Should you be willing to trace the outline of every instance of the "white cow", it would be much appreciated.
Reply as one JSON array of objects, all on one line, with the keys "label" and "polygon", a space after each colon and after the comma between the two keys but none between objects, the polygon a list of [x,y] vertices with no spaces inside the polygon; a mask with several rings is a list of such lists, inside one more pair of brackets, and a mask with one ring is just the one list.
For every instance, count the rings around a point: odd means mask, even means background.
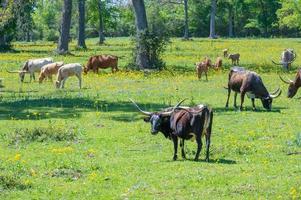
[{"label": "white cow", "polygon": [[82,65],[78,63],[72,63],[70,64],[66,64],[59,68],[57,76],[56,87],[59,88],[64,88],[65,81],[66,81],[68,77],[72,76],[76,76],[79,80],[79,86],[81,89],[81,84],[82,80],[81,76],[82,72]]},{"label": "white cow", "polygon": [[53,58],[43,58],[39,59],[31,59],[25,62],[21,70],[17,71],[7,71],[10,73],[19,73],[19,76],[22,83],[24,80],[25,74],[28,73],[30,74],[30,80],[31,82],[32,78],[35,80],[35,72],[40,72],[42,67],[47,64],[52,63],[53,63]]}]

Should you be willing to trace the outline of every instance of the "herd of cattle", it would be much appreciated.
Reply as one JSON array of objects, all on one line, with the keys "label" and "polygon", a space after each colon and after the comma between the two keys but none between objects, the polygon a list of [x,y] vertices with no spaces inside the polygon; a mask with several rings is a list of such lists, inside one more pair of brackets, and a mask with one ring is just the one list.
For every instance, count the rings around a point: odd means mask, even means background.
[{"label": "herd of cattle", "polygon": [[[131,98],[130,100],[142,114],[146,115],[145,122],[151,122],[151,133],[156,135],[159,131],[167,138],[173,141],[174,145],[174,152],[173,159],[176,160],[177,158],[178,140],[180,139],[180,143],[182,156],[185,159],[184,141],[194,138],[197,144],[197,150],[194,160],[197,161],[202,147],[202,137],[205,136],[206,146],[206,156],[205,160],[209,163],[209,152],[213,118],[213,112],[211,108],[206,105],[199,105],[192,107],[179,106],[185,99],[172,108],[167,108],[162,111],[156,112],[149,112],[142,110]],[[256,73],[245,69],[244,67],[231,67],[228,78],[228,93],[226,107],[228,107],[230,94],[234,90],[234,107],[237,107],[236,100],[237,94],[240,93],[241,99],[240,110],[243,109],[244,98],[246,94],[251,99],[253,108],[255,111],[255,100],[256,98],[260,99],[264,108],[271,111],[273,99],[278,97],[282,94],[280,87],[273,92],[269,93],[264,85],[260,76]],[[222,66],[222,58],[218,57],[214,65],[211,64],[211,61],[207,56],[202,62],[196,63],[196,70],[198,78],[200,79],[203,72],[205,73],[207,81],[207,74],[209,67],[213,67],[215,70],[219,70]],[[281,80],[289,85],[288,93],[288,97],[291,98],[295,95],[298,89],[301,85],[301,68],[297,73],[296,77],[294,81],[290,80],[286,81],[280,76]],[[288,70],[292,62],[296,59],[296,55],[292,49],[285,49],[282,54],[280,63],[286,71]],[[240,54],[228,54],[228,49],[223,50],[224,57],[231,59],[233,65],[239,65]]]},{"label": "herd of cattle", "polygon": [[[146,115],[145,122],[151,122],[151,133],[156,134],[161,131],[167,139],[171,139],[174,144],[174,153],[173,160],[177,159],[178,140],[180,139],[182,157],[185,158],[184,141],[195,138],[197,145],[197,151],[194,160],[198,160],[202,145],[202,137],[205,136],[206,142],[206,161],[209,161],[209,152],[213,118],[213,112],[211,108],[206,105],[199,105],[192,107],[180,106],[185,99],[179,102],[176,106],[168,108],[158,112],[148,112],[143,110],[131,99],[130,99],[135,106],[142,114]],[[57,75],[56,88],[64,88],[65,81],[71,76],[76,76],[79,81],[79,86],[81,89],[82,75],[83,71],[86,75],[91,69],[94,73],[98,73],[99,68],[112,68],[112,72],[118,71],[118,57],[110,55],[99,55],[90,57],[85,67],[78,63],[63,64],[65,62],[54,62],[52,58],[46,58],[30,60],[26,61],[21,69],[16,71],[7,71],[10,73],[19,73],[20,81],[23,82],[26,73],[30,73],[30,81],[35,78],[35,72],[40,72],[39,79],[40,84],[47,78],[52,80],[52,75]],[[236,66],[231,68],[228,78],[228,85],[226,88],[228,92],[226,107],[228,107],[231,91],[234,91],[234,107],[237,107],[236,100],[238,92],[241,97],[240,111],[242,110],[245,96],[246,95],[251,99],[253,108],[255,111],[255,98],[260,99],[264,108],[271,111],[273,100],[281,95],[280,87],[273,92],[269,93],[264,85],[260,76],[255,72],[244,69],[246,68]],[[196,64],[196,70],[198,78],[201,78],[202,73],[205,73],[207,81],[207,72],[211,66],[216,70],[222,69],[222,57],[217,57],[215,64],[212,64],[210,59],[207,57],[202,61]],[[285,49],[281,55],[281,59],[280,63],[272,62],[278,65],[282,65],[283,69],[289,70],[291,64],[296,58],[296,53],[291,49]],[[296,93],[301,84],[301,68],[297,73],[295,80],[284,80],[280,75],[280,79],[287,84],[289,84],[288,93],[287,97],[292,98]],[[232,54],[228,54],[228,48],[223,51],[224,57],[231,59],[233,65],[239,65],[240,53]]]}]

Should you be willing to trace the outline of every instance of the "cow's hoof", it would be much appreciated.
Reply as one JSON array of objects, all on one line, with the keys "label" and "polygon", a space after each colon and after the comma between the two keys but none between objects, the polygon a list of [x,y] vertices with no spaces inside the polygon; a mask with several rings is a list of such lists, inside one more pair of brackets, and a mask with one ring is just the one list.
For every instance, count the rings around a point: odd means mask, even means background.
[{"label": "cow's hoof", "polygon": [[177,159],[177,155],[173,157],[173,160],[176,161]]}]

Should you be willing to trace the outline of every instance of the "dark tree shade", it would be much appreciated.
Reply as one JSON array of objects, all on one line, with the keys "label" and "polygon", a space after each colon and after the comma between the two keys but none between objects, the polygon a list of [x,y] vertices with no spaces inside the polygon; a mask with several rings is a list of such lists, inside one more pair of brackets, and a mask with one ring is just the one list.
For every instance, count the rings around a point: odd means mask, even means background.
[{"label": "dark tree shade", "polygon": [[137,37],[138,44],[137,45],[137,50],[136,65],[141,69],[145,69],[151,67],[150,65],[149,56],[146,50],[147,47],[145,45],[143,41],[143,36],[146,34],[148,26],[147,21],[146,12],[144,2],[144,0],[132,0],[132,2],[134,9],[136,21]]},{"label": "dark tree shade", "polygon": [[72,0],[64,0],[64,4],[62,12],[62,17],[60,31],[60,35],[59,39],[58,46],[57,50],[59,54],[63,54],[68,53],[68,48],[70,31],[71,21],[72,2]]},{"label": "dark tree shade", "polygon": [[99,18],[99,44],[103,44],[105,40],[104,33],[104,24],[103,19],[104,7],[102,1],[103,0],[98,0],[98,4]]},{"label": "dark tree shade", "polygon": [[79,17],[79,21],[78,38],[78,47],[82,48],[86,48],[85,39],[85,0],[78,0],[78,5]]},{"label": "dark tree shade", "polygon": [[217,7],[216,0],[212,0],[211,3],[211,10],[210,25],[210,33],[209,38],[216,38],[215,29],[215,23],[216,7]]}]

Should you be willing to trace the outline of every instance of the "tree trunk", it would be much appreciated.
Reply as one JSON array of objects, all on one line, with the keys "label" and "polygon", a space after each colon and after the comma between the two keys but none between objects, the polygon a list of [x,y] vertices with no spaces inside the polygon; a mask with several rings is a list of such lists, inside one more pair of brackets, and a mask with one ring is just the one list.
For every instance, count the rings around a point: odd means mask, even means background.
[{"label": "tree trunk", "polygon": [[70,31],[71,21],[72,2],[72,0],[64,0],[64,4],[62,13],[62,17],[60,30],[60,34],[57,51],[58,51],[59,54],[64,54],[68,53],[68,48]]},{"label": "tree trunk", "polygon": [[233,21],[234,23],[233,9],[231,5],[230,5],[228,9],[229,9],[229,35],[227,35],[231,38],[234,36],[233,31]]},{"label": "tree trunk", "polygon": [[134,9],[136,21],[136,25],[137,35],[136,35],[138,43],[137,46],[137,51],[136,64],[140,69],[144,69],[149,68],[151,67],[149,63],[150,63],[149,56],[147,50],[146,51],[147,48],[144,43],[143,40],[144,37],[147,33],[147,29],[148,27],[146,13],[144,2],[144,0],[132,0],[132,2]]},{"label": "tree trunk", "polygon": [[267,16],[267,12],[263,1],[261,0],[260,0],[260,4],[261,10],[263,16],[262,20],[263,18],[262,22],[263,20],[263,27],[264,25],[263,29],[264,33],[264,37],[267,37],[268,35],[268,31]]},{"label": "tree trunk", "polygon": [[215,23],[216,7],[216,0],[212,0],[211,3],[211,11],[210,26],[210,33],[209,38],[214,38],[212,39],[216,38],[215,29]]},{"label": "tree trunk", "polygon": [[188,18],[188,0],[184,0],[184,5],[185,19],[184,34],[184,39],[188,40],[189,38],[189,33]]},{"label": "tree trunk", "polygon": [[85,0],[78,0],[78,6],[79,16],[79,20],[78,37],[78,46],[79,48],[83,48],[86,49],[85,38]]},{"label": "tree trunk", "polygon": [[99,44],[103,44],[105,40],[104,31],[103,13],[103,9],[102,0],[99,0],[98,2],[99,18]]}]

